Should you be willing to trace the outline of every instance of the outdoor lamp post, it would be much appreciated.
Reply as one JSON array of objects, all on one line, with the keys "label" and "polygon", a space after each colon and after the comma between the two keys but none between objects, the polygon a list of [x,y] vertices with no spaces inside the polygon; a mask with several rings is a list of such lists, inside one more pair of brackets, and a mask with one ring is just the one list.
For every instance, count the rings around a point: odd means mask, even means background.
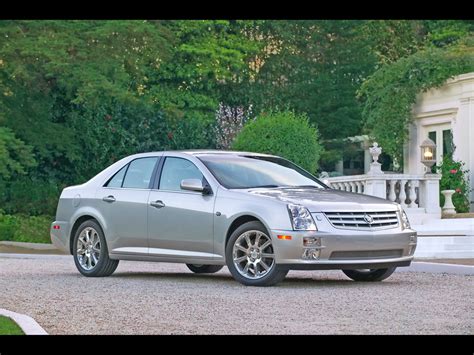
[{"label": "outdoor lamp post", "polygon": [[436,160],[436,145],[431,139],[427,138],[428,139],[424,140],[420,146],[421,150],[421,163],[423,163],[427,168],[427,173],[431,173],[431,167],[435,164]]}]

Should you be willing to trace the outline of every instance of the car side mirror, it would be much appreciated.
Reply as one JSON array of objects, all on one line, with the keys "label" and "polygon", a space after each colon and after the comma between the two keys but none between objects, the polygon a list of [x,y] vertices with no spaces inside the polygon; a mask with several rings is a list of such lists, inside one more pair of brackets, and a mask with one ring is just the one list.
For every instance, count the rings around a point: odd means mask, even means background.
[{"label": "car side mirror", "polygon": [[192,191],[200,192],[204,194],[209,194],[210,190],[209,186],[204,186],[201,180],[199,179],[183,179],[180,185],[181,189],[185,190]]}]

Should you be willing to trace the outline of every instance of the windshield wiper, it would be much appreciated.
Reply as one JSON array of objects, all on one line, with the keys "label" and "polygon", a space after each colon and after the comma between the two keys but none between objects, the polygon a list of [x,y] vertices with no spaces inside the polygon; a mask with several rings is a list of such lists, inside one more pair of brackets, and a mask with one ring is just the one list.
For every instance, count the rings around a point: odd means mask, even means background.
[{"label": "windshield wiper", "polygon": [[292,186],[286,186],[282,188],[311,188],[320,189],[322,188],[314,185],[294,185]]},{"label": "windshield wiper", "polygon": [[267,185],[259,185],[247,187],[248,189],[257,188],[275,188],[280,187],[279,185],[269,184]]}]

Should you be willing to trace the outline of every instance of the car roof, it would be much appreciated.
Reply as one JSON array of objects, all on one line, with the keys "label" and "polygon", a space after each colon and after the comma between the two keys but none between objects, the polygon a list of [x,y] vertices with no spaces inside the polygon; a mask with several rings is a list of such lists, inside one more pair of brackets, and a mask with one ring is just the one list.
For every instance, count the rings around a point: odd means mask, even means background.
[{"label": "car roof", "polygon": [[156,154],[160,154],[179,153],[191,155],[195,156],[204,155],[219,155],[223,156],[225,155],[240,156],[244,155],[249,156],[259,156],[274,157],[278,156],[272,155],[252,152],[240,151],[222,150],[202,149],[196,149],[194,150],[176,150],[164,151],[154,152],[140,153],[136,155],[146,156]]},{"label": "car roof", "polygon": [[198,156],[196,155],[229,155],[240,156],[244,155],[249,156],[271,156],[275,157],[272,155],[261,153],[242,151],[219,150],[183,150],[182,153]]}]

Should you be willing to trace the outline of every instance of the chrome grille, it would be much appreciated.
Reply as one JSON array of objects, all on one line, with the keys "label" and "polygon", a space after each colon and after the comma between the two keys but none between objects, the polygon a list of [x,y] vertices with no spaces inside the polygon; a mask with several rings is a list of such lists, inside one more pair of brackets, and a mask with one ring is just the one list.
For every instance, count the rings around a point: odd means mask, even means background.
[{"label": "chrome grille", "polygon": [[398,217],[396,211],[379,211],[375,212],[325,212],[326,217],[335,228],[368,230],[377,229],[392,228],[398,226]]}]

